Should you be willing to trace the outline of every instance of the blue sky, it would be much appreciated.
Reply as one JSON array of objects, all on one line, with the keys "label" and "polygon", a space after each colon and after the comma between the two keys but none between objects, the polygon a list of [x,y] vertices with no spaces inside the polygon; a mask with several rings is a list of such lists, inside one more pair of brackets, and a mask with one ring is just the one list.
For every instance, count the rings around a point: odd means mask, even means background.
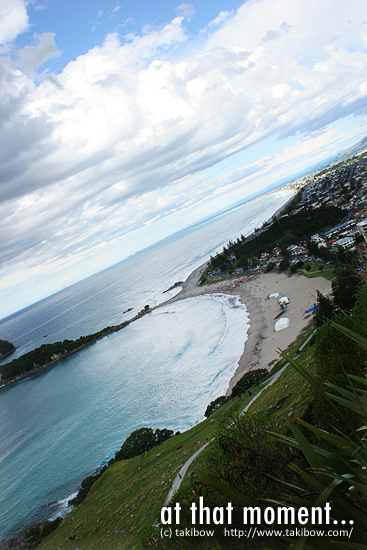
[{"label": "blue sky", "polygon": [[199,220],[257,193],[345,149],[366,135],[367,91],[367,26],[364,0],[250,0],[243,2],[118,2],[39,0],[2,0],[0,7],[0,230],[0,317],[5,316],[91,274]]},{"label": "blue sky", "polygon": [[239,6],[242,2],[213,0],[209,2],[201,0],[195,3],[195,7],[186,2],[181,3],[173,0],[155,2],[127,0],[123,1],[80,0],[76,1],[66,0],[43,0],[28,4],[29,21],[30,25],[28,30],[17,37],[16,44],[21,47],[32,42],[33,35],[51,32],[55,33],[57,45],[61,52],[59,56],[48,61],[45,68],[59,73],[63,69],[67,62],[85,53],[95,46],[102,43],[108,33],[116,32],[122,37],[133,34],[140,34],[143,26],[152,26],[159,27],[169,22],[177,15],[188,9],[192,13],[186,21],[187,34],[197,39],[210,21],[214,20],[222,10],[230,12]]}]

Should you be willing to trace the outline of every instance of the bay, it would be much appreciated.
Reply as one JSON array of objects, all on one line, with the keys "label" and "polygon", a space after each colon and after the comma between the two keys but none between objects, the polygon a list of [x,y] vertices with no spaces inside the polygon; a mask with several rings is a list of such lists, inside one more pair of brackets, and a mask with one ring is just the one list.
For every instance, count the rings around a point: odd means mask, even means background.
[{"label": "bay", "polygon": [[[26,525],[55,516],[66,510],[66,497],[76,491],[82,478],[104,465],[134,429],[144,426],[184,431],[202,419],[208,402],[224,393],[241,356],[249,324],[247,308],[234,297],[215,295],[194,298],[162,307],[72,356],[19,382],[0,389],[0,538],[8,537]],[[19,348],[16,353],[21,354],[44,343],[78,337],[121,322],[148,304],[152,306],[167,300],[171,294],[163,293],[168,287],[181,280],[218,250],[229,240],[248,233],[267,219],[290,197],[290,193],[280,192],[252,202],[190,228],[36,304],[0,322],[0,338],[12,340]],[[122,313],[130,307],[134,309],[127,314]]]}]

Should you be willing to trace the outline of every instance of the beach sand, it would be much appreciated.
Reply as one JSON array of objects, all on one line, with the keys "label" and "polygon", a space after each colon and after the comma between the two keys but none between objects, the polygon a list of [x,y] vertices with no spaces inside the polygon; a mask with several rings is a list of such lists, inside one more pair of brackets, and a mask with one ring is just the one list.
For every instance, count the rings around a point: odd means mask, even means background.
[{"label": "beach sand", "polygon": [[[228,396],[236,383],[246,372],[258,368],[265,368],[270,369],[279,358],[278,348],[285,350],[295,339],[301,330],[309,324],[310,320],[303,317],[306,308],[315,303],[318,289],[321,293],[328,293],[331,288],[331,282],[323,277],[309,278],[297,274],[289,276],[283,273],[270,273],[243,279],[244,282],[232,288],[234,282],[240,280],[240,277],[204,286],[198,286],[198,281],[207,264],[204,264],[193,272],[183,284],[182,289],[177,295],[166,303],[172,303],[184,299],[205,294],[226,293],[240,296],[241,302],[246,305],[250,318],[250,327],[248,331],[248,338],[237,369],[231,380],[227,392]],[[286,312],[280,317],[287,317],[290,322],[288,328],[275,332],[274,327],[276,322],[275,318],[280,311],[277,299],[267,299],[268,294],[279,292],[290,299]]]}]

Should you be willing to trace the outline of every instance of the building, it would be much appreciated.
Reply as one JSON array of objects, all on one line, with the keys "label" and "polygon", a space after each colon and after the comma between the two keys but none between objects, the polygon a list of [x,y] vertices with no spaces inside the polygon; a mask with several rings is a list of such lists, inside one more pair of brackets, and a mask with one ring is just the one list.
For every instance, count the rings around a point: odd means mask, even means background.
[{"label": "building", "polygon": [[355,242],[354,238],[350,237],[345,237],[334,242],[332,246],[335,250],[338,247],[340,247],[344,249],[348,249],[354,246]]}]

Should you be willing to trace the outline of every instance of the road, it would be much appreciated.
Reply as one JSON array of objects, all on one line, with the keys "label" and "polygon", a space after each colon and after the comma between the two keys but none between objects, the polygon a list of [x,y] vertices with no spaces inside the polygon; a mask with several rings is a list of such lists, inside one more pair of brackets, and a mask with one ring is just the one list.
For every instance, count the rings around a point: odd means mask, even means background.
[{"label": "road", "polygon": [[[164,503],[164,506],[167,506],[171,500],[174,494],[180,486],[183,480],[185,474],[188,468],[191,464],[202,451],[206,448],[210,441],[207,441],[204,445],[197,450],[185,463],[182,467],[179,472],[176,476],[171,486],[167,496]],[[267,383],[250,401],[243,410],[241,414],[245,413],[253,403],[262,393],[266,389],[276,381],[281,375],[289,363],[287,362],[284,366],[271,377]],[[311,333],[299,349],[300,352],[305,347],[312,337],[315,331],[312,331]],[[297,354],[296,358],[299,356]]]}]

